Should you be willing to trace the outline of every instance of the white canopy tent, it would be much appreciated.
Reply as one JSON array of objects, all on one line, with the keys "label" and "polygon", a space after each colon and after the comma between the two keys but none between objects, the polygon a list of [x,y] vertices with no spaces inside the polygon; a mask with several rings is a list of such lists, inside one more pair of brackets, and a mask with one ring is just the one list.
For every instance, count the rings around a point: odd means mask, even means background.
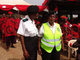
[{"label": "white canopy tent", "polygon": [[[23,11],[27,9],[28,6],[33,5],[35,4],[36,5],[35,3],[33,4],[29,2],[22,0],[0,0],[0,9],[2,10],[9,11],[10,9],[8,8],[11,8],[18,11],[19,10]],[[38,6],[40,11],[44,10],[45,6],[39,5],[36,6]],[[32,1],[35,2],[37,0]],[[45,1],[47,0],[44,0],[42,3]],[[15,7],[12,7],[13,5]],[[11,4],[12,6],[10,6]],[[30,1],[31,1],[32,0],[30,0]],[[38,1],[39,1],[40,0],[38,0]]]},{"label": "white canopy tent", "polygon": [[[32,5],[23,0],[0,0],[0,5]],[[19,10],[15,7],[14,6],[13,10],[17,10],[17,11]]]},{"label": "white canopy tent", "polygon": [[0,4],[3,5],[3,4],[6,5],[32,5],[23,0],[0,0]]}]

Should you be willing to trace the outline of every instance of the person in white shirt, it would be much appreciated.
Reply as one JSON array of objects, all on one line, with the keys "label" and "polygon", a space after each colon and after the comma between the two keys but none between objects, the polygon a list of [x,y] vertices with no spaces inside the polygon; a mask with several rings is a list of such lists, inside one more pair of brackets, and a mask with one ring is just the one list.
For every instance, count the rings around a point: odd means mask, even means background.
[{"label": "person in white shirt", "polygon": [[[47,13],[47,15],[46,15],[46,20],[49,22],[43,23],[39,31],[39,40],[38,40],[38,51],[40,55],[42,56],[42,60],[60,60],[60,50],[61,50],[61,45],[62,45],[62,47],[64,51],[64,44],[63,44],[63,40],[62,40],[62,31],[61,31],[60,25],[58,23],[55,23],[55,19],[56,18],[54,12],[49,12],[49,13]],[[62,41],[61,40],[62,40]],[[62,44],[61,44],[62,43]]]},{"label": "person in white shirt", "polygon": [[36,6],[30,6],[27,8],[27,13],[29,14],[24,17],[26,18],[23,18],[20,22],[20,23],[17,33],[21,35],[21,41],[23,52],[25,59],[26,60],[37,60],[37,52],[38,38],[38,30],[35,24],[34,20],[38,15],[39,8]]}]

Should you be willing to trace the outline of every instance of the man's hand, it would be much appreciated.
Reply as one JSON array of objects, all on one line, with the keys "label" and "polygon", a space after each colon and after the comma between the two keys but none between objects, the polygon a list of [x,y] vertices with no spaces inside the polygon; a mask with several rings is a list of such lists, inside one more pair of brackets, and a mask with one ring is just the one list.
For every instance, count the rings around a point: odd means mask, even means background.
[{"label": "man's hand", "polygon": [[28,60],[29,56],[29,53],[26,51],[24,51],[24,58],[25,56]]}]

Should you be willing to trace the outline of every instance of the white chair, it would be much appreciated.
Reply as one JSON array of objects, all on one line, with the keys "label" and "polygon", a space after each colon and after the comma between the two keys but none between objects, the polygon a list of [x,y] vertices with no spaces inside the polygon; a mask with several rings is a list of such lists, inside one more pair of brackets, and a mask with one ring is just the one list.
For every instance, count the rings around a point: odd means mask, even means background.
[{"label": "white chair", "polygon": [[68,41],[68,56],[69,60],[72,52],[72,54],[75,52],[74,58],[75,57],[77,56],[77,52],[78,48],[75,48],[71,46],[78,40],[76,39],[74,40],[72,40]]}]

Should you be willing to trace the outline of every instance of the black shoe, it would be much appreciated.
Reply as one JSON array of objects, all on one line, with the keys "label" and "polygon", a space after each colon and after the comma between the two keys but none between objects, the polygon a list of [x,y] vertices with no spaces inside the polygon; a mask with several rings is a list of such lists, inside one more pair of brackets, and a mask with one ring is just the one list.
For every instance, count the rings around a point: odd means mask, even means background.
[{"label": "black shoe", "polygon": [[11,48],[17,48],[15,46],[11,46]]}]

